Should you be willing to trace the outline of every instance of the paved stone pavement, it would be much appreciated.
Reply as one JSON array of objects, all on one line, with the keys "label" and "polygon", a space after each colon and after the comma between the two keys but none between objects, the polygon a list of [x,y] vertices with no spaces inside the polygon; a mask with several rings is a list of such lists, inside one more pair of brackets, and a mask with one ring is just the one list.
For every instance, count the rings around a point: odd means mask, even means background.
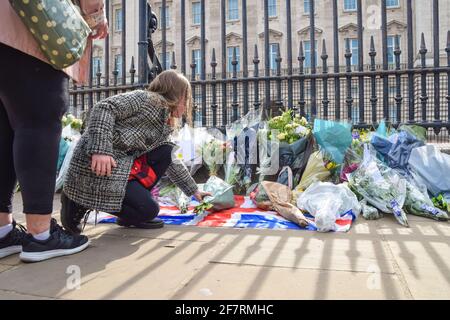
[{"label": "paved stone pavement", "polygon": [[[348,234],[298,231],[215,228],[168,226],[160,230],[130,230],[111,225],[88,226],[86,232],[93,244],[85,251],[76,255],[50,260],[36,264],[22,264],[17,255],[0,260],[0,299],[450,299],[450,224],[409,216],[411,228],[405,228],[397,224],[392,216],[386,216],[378,221],[366,221],[360,218]],[[21,212],[21,201],[19,193],[15,201],[15,211]],[[55,199],[56,218],[60,207],[58,194]],[[23,221],[23,215],[15,214],[16,220]],[[76,281],[78,273],[82,283]]]}]

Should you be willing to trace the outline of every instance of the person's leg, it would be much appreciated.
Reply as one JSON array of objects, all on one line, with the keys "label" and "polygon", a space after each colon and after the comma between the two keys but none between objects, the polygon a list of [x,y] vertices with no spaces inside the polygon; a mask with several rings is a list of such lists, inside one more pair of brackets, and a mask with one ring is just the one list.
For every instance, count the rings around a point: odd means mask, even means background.
[{"label": "person's leg", "polygon": [[[0,162],[0,228],[12,225],[13,220],[12,215],[12,201],[16,182],[16,178],[13,160],[13,142],[14,134],[9,122],[7,114],[0,99],[0,155],[1,153]],[[2,234],[0,234],[0,238],[2,238]]]},{"label": "person's leg", "polygon": [[13,161],[13,155],[12,148],[14,135],[11,127],[10,127],[8,118],[2,102],[0,101],[0,180],[0,258],[21,252],[22,248],[22,241],[26,234],[25,229],[20,226],[16,229],[16,224],[12,216],[12,199],[16,183],[16,179]]},{"label": "person's leg", "polygon": [[152,169],[155,173],[156,179],[152,186],[154,186],[165,173],[172,161],[172,154],[173,146],[169,145],[163,145],[147,153],[147,162]]},{"label": "person's leg", "polygon": [[120,212],[118,225],[132,225],[151,228],[150,227],[163,226],[163,222],[155,217],[159,214],[159,204],[153,199],[149,190],[156,184],[166,171],[172,160],[171,154],[172,152],[173,146],[169,145],[163,145],[147,153],[147,162],[155,174],[155,179],[152,184],[148,189],[143,186],[137,181],[130,181],[127,186],[126,194],[124,199],[121,214]]},{"label": "person's leg", "polygon": [[[56,179],[56,170],[62,126],[60,120],[67,109],[68,99],[68,78],[63,72],[53,69],[50,65],[11,48],[0,44],[0,70],[12,78],[7,81],[0,81],[0,98],[8,115],[10,125],[14,132],[13,149],[14,168],[20,185],[29,234],[23,241],[21,259],[27,262],[32,262],[44,260],[54,257],[79,252],[88,246],[88,238],[80,236],[76,237],[70,236],[51,218]],[[16,69],[17,64],[22,67]]]},{"label": "person's leg", "polygon": [[121,212],[117,216],[124,221],[127,221],[133,224],[136,223],[147,222],[153,220],[158,214],[160,209],[158,203],[153,199],[149,190],[148,190],[137,181],[130,181],[127,185],[126,194],[123,203]]},{"label": "person's leg", "polygon": [[53,208],[53,197],[55,188],[57,160],[62,127],[61,120],[63,115],[67,109],[68,101],[68,78],[65,74],[38,60],[19,52],[2,48],[3,60],[13,65],[17,62],[21,64],[21,68],[13,73],[17,81],[11,81],[11,84],[3,83],[0,89],[0,96],[9,118],[10,125],[14,132],[13,149],[14,168],[20,185],[29,233],[35,235],[49,230],[51,215]]}]

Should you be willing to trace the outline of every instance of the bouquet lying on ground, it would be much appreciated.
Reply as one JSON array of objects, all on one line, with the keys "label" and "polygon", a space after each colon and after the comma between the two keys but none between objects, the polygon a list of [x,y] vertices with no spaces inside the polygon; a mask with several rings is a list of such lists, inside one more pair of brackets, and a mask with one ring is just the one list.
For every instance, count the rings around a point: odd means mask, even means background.
[{"label": "bouquet lying on ground", "polygon": [[[158,190],[157,195],[160,200],[168,200],[175,206],[180,209],[180,213],[185,214],[188,210],[188,206],[190,202],[190,198],[185,195],[180,189],[173,184],[169,184],[162,187]],[[156,196],[155,192],[152,192],[152,195]],[[156,186],[156,187],[152,189],[159,188],[160,187]]]},{"label": "bouquet lying on ground", "polygon": [[333,170],[337,169],[337,165],[329,159],[325,159],[321,151],[317,151],[312,153],[308,160],[307,164],[300,181],[295,190],[295,196],[307,189],[311,185],[315,182],[320,181],[325,181],[329,179],[331,175]]},{"label": "bouquet lying on ground", "polygon": [[432,201],[428,196],[428,195],[419,190],[416,186],[409,182],[407,182],[406,187],[407,191],[405,203],[405,210],[409,213],[415,215],[433,219],[440,221],[447,221],[449,218],[447,213],[435,207]]},{"label": "bouquet lying on ground", "polygon": [[250,193],[250,197],[257,207],[263,210],[273,210],[277,212],[286,219],[295,223],[302,227],[305,227],[309,225],[309,221],[305,217],[299,208],[292,204],[293,200],[292,198],[293,194],[291,189],[288,186],[275,182],[264,181],[254,185],[254,189]]},{"label": "bouquet lying on ground", "polygon": [[211,176],[208,180],[203,187],[203,191],[210,192],[213,196],[206,196],[203,201],[199,205],[194,208],[194,213],[201,213],[207,210],[218,211],[233,208],[235,205],[234,195],[233,191],[233,187],[221,179],[216,176]]},{"label": "bouquet lying on ground", "polygon": [[442,194],[440,194],[436,197],[433,197],[432,200],[434,206],[440,209],[450,213],[450,207],[449,205]]},{"label": "bouquet lying on ground", "polygon": [[359,166],[362,160],[363,156],[363,145],[370,142],[370,131],[367,129],[355,129],[352,134],[352,142],[350,146],[347,150],[345,154],[343,163],[340,174],[340,182],[347,182],[347,175],[355,171]]},{"label": "bouquet lying on ground", "polygon": [[365,148],[363,161],[358,169],[354,172],[348,175],[349,185],[354,192],[360,195],[370,204],[382,211],[388,213],[393,213],[398,222],[402,225],[408,227],[408,223],[406,215],[402,208],[404,204],[406,196],[406,180],[401,177],[392,169],[377,160],[375,156],[370,154],[367,144]]}]

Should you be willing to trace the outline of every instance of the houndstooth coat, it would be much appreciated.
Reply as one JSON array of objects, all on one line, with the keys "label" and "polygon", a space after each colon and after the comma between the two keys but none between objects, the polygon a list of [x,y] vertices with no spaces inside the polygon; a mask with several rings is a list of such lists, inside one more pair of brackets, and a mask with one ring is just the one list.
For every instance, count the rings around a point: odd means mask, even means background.
[{"label": "houndstooth coat", "polygon": [[[173,129],[166,124],[169,116],[169,111],[166,107],[166,102],[163,97],[158,94],[142,90],[138,90],[113,96],[101,101],[92,109],[87,130],[82,136],[74,151],[63,190],[70,199],[88,208],[108,212],[120,212],[125,194],[128,179],[134,159],[164,144],[176,145],[169,140]],[[180,160],[174,159],[166,172],[169,179],[181,189],[186,195],[191,196],[197,191],[197,185],[184,165]],[[113,169],[110,177],[98,177],[91,170],[91,158],[93,154],[111,155],[116,161],[117,167]]]}]

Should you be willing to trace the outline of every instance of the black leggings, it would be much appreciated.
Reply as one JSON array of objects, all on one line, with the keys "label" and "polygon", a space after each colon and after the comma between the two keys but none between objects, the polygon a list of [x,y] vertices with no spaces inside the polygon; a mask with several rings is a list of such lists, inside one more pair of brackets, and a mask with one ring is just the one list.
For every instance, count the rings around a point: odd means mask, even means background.
[{"label": "black leggings", "polygon": [[173,147],[169,145],[164,145],[155,149],[147,154],[148,163],[152,168],[156,175],[157,179],[152,186],[147,189],[137,180],[129,181],[127,185],[125,199],[124,197],[121,213],[111,213],[117,216],[124,220],[137,223],[142,222],[146,222],[154,219],[158,214],[160,209],[158,204],[151,195],[150,190],[159,180],[163,176],[171,162],[171,154]]},{"label": "black leggings", "polygon": [[18,179],[21,189],[25,214],[50,214],[53,210],[53,197],[55,189],[57,163],[62,126],[61,119],[67,109],[69,96],[68,89],[68,77],[61,71],[56,70],[48,64],[28,55],[0,43],[0,212],[11,213],[13,193]]}]

